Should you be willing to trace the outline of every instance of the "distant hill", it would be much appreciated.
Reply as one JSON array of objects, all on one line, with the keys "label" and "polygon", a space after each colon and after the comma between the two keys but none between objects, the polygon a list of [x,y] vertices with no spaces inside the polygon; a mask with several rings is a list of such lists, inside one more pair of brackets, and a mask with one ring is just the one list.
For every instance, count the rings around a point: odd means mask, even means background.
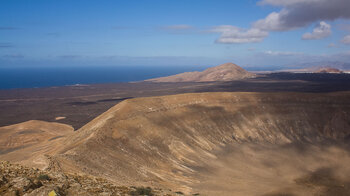
[{"label": "distant hill", "polygon": [[315,66],[313,67],[309,67],[297,69],[287,69],[276,71],[279,72],[284,72],[301,73],[344,73],[340,68],[330,67]]},{"label": "distant hill", "polygon": [[164,77],[156,78],[147,80],[145,81],[158,82],[195,82],[218,81],[225,81],[238,80],[247,78],[251,78],[255,77],[255,74],[249,72],[237,65],[232,63],[227,63],[214,67],[209,68],[201,72],[196,71],[194,72],[187,72],[175,75]]},{"label": "distant hill", "polygon": [[[347,63],[335,61],[327,61],[323,62],[317,62],[305,63],[303,64],[290,66],[286,69],[278,70],[281,72],[289,72],[302,73],[307,72],[320,73],[337,73],[342,71],[347,72],[349,69],[350,71],[350,63]],[[318,72],[321,71],[322,71],[323,69],[323,72]],[[333,71],[330,69],[334,69]]]},{"label": "distant hill", "polygon": [[337,68],[331,67],[309,67],[307,68],[295,69],[291,69],[281,70],[278,72],[284,72],[301,73],[344,73],[343,71]]},{"label": "distant hill", "polygon": [[319,68],[335,68],[341,70],[350,70],[350,63],[341,62],[337,61],[321,61],[323,62],[319,62],[305,63],[301,65],[300,66],[304,68],[312,68],[310,67]]},{"label": "distant hill", "polygon": [[326,67],[328,68],[321,68],[314,72],[317,73],[344,73],[342,71],[336,68]]}]

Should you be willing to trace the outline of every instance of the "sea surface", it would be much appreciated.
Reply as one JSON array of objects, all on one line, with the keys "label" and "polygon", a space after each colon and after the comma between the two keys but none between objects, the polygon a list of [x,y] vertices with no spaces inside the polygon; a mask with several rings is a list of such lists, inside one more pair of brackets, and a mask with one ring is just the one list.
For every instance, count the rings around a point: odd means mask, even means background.
[{"label": "sea surface", "polygon": [[94,66],[84,67],[80,66],[72,67],[24,67],[0,67],[0,89],[29,88],[59,86],[82,84],[88,84],[109,83],[122,82],[141,81],[143,80],[157,77],[166,76],[189,71],[201,71],[208,67],[190,66]]},{"label": "sea surface", "polygon": [[[121,82],[125,82],[140,81],[152,78],[167,76],[190,71],[202,71],[210,66],[75,66],[49,67],[51,66],[43,67],[32,67],[24,66],[18,67],[4,66],[0,66],[0,89],[29,88],[60,86],[82,84],[116,83]],[[258,71],[271,70],[271,67],[265,69],[253,68],[249,68],[246,70],[251,71],[253,70]]]}]

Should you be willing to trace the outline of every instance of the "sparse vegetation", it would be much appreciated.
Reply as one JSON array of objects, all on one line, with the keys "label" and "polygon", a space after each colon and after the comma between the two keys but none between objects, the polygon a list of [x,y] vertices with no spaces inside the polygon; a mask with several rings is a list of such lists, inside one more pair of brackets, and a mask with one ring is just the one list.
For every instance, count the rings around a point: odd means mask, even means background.
[{"label": "sparse vegetation", "polygon": [[47,181],[50,180],[50,177],[46,174],[42,174],[38,176],[38,180],[42,181],[46,181],[45,180]]},{"label": "sparse vegetation", "polygon": [[11,195],[15,196],[28,194],[33,195],[48,195],[48,193],[53,191],[59,195],[63,196],[66,195],[84,195],[88,196],[97,195],[116,195],[125,196],[129,195],[140,196],[147,196],[166,195],[164,194],[159,194],[163,191],[160,189],[153,189],[149,187],[138,187],[116,186],[107,180],[102,178],[94,178],[89,176],[74,174],[65,174],[60,172],[48,171],[44,171],[33,168],[29,168],[16,164],[12,164],[5,161],[0,161],[0,195]]},{"label": "sparse vegetation", "polygon": [[135,196],[142,196],[140,195],[145,196],[143,195],[149,196],[153,196],[154,194],[152,193],[152,189],[149,187],[136,187],[135,190],[131,191],[130,194],[130,195]]}]

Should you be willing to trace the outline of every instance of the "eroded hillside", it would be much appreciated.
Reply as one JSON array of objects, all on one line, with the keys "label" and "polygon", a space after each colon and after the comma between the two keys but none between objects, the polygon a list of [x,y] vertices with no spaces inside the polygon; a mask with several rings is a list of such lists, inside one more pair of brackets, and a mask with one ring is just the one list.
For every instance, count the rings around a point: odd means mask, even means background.
[{"label": "eroded hillside", "polygon": [[145,98],[130,99],[118,104],[86,125],[64,141],[64,146],[56,152],[55,160],[63,170],[71,172],[81,172],[95,176],[105,177],[121,185],[130,184],[164,187],[188,193],[194,193],[230,195],[274,195],[283,194],[308,195],[319,194],[330,195],[334,194],[343,195],[349,194],[350,155],[345,142],[349,140],[350,128],[350,93],[311,94],[289,93],[201,93]]}]

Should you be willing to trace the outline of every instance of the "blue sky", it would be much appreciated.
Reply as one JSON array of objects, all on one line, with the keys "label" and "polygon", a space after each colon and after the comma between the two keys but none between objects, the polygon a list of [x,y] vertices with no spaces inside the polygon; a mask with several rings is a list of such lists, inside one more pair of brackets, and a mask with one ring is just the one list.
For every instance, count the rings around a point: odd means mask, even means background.
[{"label": "blue sky", "polygon": [[227,62],[234,62],[245,67],[282,66],[317,61],[337,61],[350,62],[350,0],[248,0],[242,1],[232,0],[98,0],[0,0],[0,66],[84,66],[109,65],[113,66],[126,65],[154,65],[165,66],[188,65],[214,65]]}]

